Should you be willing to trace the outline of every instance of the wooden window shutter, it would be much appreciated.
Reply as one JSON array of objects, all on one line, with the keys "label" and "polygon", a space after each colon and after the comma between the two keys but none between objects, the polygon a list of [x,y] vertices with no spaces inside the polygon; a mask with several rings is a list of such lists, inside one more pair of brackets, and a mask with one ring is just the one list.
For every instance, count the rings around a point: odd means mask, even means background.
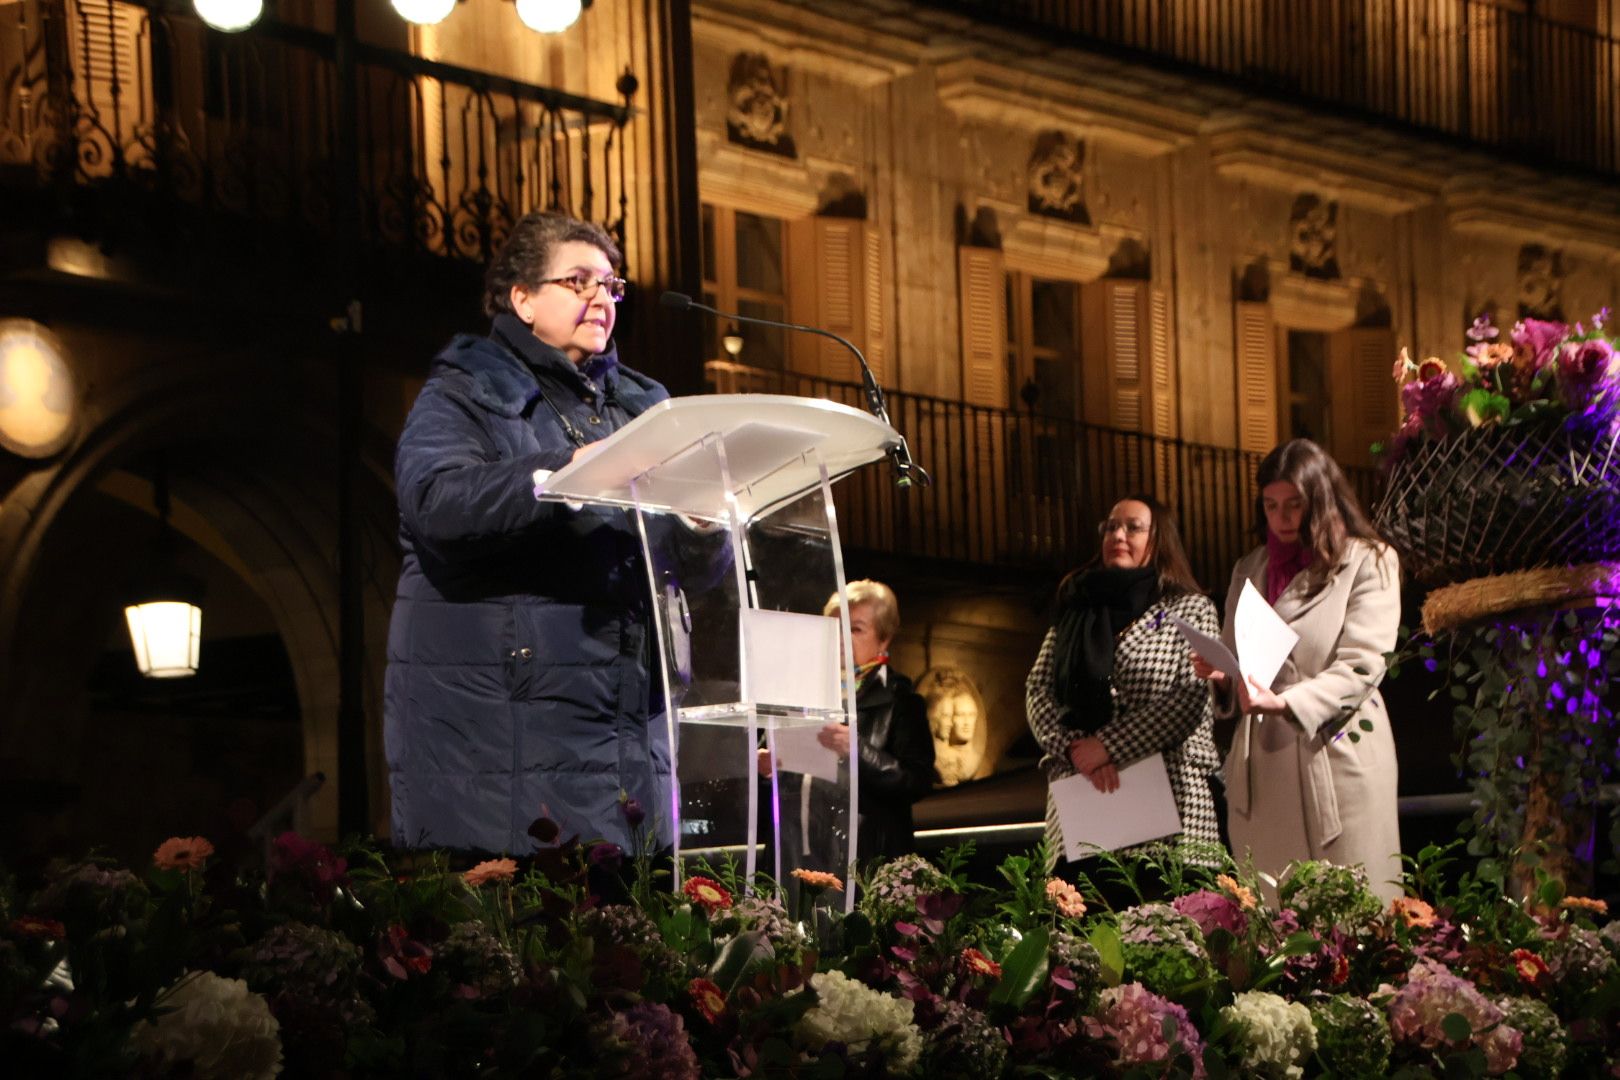
[{"label": "wooden window shutter", "polygon": [[[78,0],[68,21],[69,50],[75,77],[72,89],[82,111],[93,118],[122,148],[134,138],[137,126],[152,122],[152,74],[145,31],[147,13],[143,8],[116,0]],[[115,155],[107,154],[98,166],[80,160],[80,168],[95,172],[110,171]]]},{"label": "wooden window shutter", "polygon": [[[1173,381],[1169,353],[1168,304],[1163,294],[1138,281],[1102,280],[1082,285],[1083,378],[1085,389],[1085,417],[1088,422],[1133,431],[1161,433],[1158,383],[1166,384],[1165,397]],[[1173,399],[1165,402],[1173,416]]]},{"label": "wooden window shutter", "polygon": [[1006,353],[1008,340],[1004,259],[1000,251],[985,248],[959,247],[959,304],[963,375],[963,399],[966,403],[1002,409],[1009,406]]},{"label": "wooden window shutter", "polygon": [[1176,437],[1179,432],[1179,419],[1177,405],[1177,375],[1173,349],[1170,300],[1166,290],[1151,287],[1148,291],[1148,362],[1150,371],[1151,429],[1157,435]]},{"label": "wooden window shutter", "polygon": [[864,309],[864,350],[868,363],[880,385],[886,387],[890,375],[887,361],[886,332],[886,307],[883,298],[882,242],[877,230],[869,226],[864,229],[865,244],[863,277]]},{"label": "wooden window shutter", "polygon": [[[813,222],[816,236],[816,293],[819,308],[817,326],[848,339],[862,348],[864,292],[861,279],[865,264],[864,228],[860,221],[837,218],[814,218]],[[818,374],[827,379],[845,382],[860,382],[859,366],[854,357],[839,343],[823,338],[812,338],[819,352]]]},{"label": "wooden window shutter", "polygon": [[1238,444],[1241,450],[1264,453],[1277,445],[1279,428],[1275,329],[1268,304],[1239,301],[1235,311],[1235,347],[1237,372]]},{"label": "wooden window shutter", "polygon": [[[862,350],[881,383],[885,373],[880,269],[881,251],[878,235],[863,222],[855,219],[815,217],[791,222],[788,228],[787,296],[790,319],[818,327],[846,338]],[[861,380],[858,362],[846,349],[835,341],[801,333],[789,334],[789,358],[793,370],[829,380],[855,383]]]},{"label": "wooden window shutter", "polygon": [[1332,406],[1334,429],[1332,453],[1342,465],[1366,467],[1373,464],[1370,448],[1374,442],[1386,442],[1399,421],[1398,392],[1391,376],[1391,368],[1396,349],[1393,331],[1387,328],[1356,328],[1336,333],[1330,344],[1332,379],[1339,392],[1334,395]]}]

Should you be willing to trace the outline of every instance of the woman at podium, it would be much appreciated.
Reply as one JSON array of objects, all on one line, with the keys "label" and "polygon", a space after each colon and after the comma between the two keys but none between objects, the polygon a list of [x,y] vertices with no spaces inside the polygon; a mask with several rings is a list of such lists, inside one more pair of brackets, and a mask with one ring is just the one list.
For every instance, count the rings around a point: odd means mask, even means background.
[{"label": "woman at podium", "polygon": [[[1099,525],[1100,551],[1093,563],[1069,575],[1059,587],[1056,616],[1025,683],[1028,723],[1044,753],[1042,764],[1049,782],[1082,775],[1100,792],[1113,793],[1121,787],[1120,770],[1161,754],[1183,830],[1165,841],[1186,841],[1188,860],[1202,863],[1218,861],[1220,837],[1212,780],[1219,764],[1213,741],[1211,697],[1206,684],[1196,677],[1185,643],[1171,615],[1213,635],[1217,629],[1215,607],[1195,582],[1172,512],[1150,495],[1138,494],[1118,501]],[[1061,864],[1058,873],[1072,876],[1076,864],[1063,862],[1065,845],[1056,805],[1049,793],[1047,811],[1048,854]]]},{"label": "woman at podium", "polygon": [[611,337],[626,282],[615,271],[621,255],[606,231],[567,216],[533,213],[519,220],[486,272],[484,307],[492,323],[486,336],[458,335],[436,358],[399,439],[395,466],[403,557],[390,628],[385,693],[385,743],[391,784],[393,837],[396,844],[517,853],[534,849],[527,829],[540,816],[556,820],[563,834],[632,844],[620,807],[622,792],[651,810],[667,846],[667,825],[652,808],[667,807],[670,764],[661,725],[648,724],[661,693],[650,675],[646,572],[633,520],[620,510],[537,502],[533,494],[537,470],[555,471],[668,395],[660,384],[620,363]]}]

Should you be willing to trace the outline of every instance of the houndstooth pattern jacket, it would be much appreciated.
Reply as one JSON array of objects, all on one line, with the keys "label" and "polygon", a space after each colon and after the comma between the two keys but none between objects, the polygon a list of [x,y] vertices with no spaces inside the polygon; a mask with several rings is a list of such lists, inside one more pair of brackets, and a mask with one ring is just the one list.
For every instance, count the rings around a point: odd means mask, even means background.
[{"label": "houndstooth pattern jacket", "polygon": [[[1172,843],[1184,840],[1218,847],[1220,830],[1208,778],[1220,768],[1212,734],[1212,704],[1208,684],[1194,675],[1188,645],[1168,617],[1173,614],[1212,636],[1220,632],[1213,603],[1203,594],[1191,593],[1159,600],[1123,631],[1116,645],[1113,718],[1095,732],[1119,769],[1160,752],[1164,754],[1170,782],[1183,825],[1183,833],[1166,841]],[[1062,723],[1066,710],[1054,697],[1053,679],[1055,628],[1048,632],[1026,683],[1026,711],[1029,725],[1043,752],[1042,765],[1049,782],[1075,775],[1067,749],[1082,733]],[[1061,860],[1064,845],[1053,799],[1047,794],[1046,829],[1050,854]],[[1210,861],[1193,855],[1192,861]]]}]

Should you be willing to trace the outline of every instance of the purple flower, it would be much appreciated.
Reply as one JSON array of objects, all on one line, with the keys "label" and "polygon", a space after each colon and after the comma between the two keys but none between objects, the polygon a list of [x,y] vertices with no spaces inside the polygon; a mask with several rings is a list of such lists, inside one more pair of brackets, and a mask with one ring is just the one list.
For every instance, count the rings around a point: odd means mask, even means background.
[{"label": "purple flower", "polygon": [[594,1069],[596,1075],[607,1077],[657,1077],[669,1080],[700,1080],[701,1069],[681,1017],[662,1004],[642,1002],[594,1021],[590,1031],[590,1041],[597,1054]]},{"label": "purple flower", "polygon": [[1514,325],[1510,337],[1515,349],[1515,362],[1533,372],[1538,371],[1552,360],[1556,347],[1570,332],[1566,323],[1532,319],[1525,319]]},{"label": "purple flower", "polygon": [[1498,338],[1499,331],[1493,324],[1491,317],[1488,313],[1482,313],[1476,318],[1466,334],[1467,338],[1472,342],[1483,342]]},{"label": "purple flower", "polygon": [[1583,411],[1605,400],[1615,384],[1615,353],[1613,347],[1604,339],[1593,339],[1585,341],[1568,343],[1558,350],[1556,360],[1556,378],[1560,396],[1565,405],[1575,411]]},{"label": "purple flower", "polygon": [[1240,938],[1246,934],[1248,922],[1247,917],[1239,906],[1224,894],[1207,890],[1200,890],[1177,898],[1172,902],[1175,910],[1195,921],[1206,938],[1216,929],[1223,929]]},{"label": "purple flower", "polygon": [[609,870],[615,869],[622,863],[623,851],[618,844],[607,842],[600,842],[590,848],[587,856],[589,863],[593,866]]},{"label": "purple flower", "polygon": [[1458,377],[1437,360],[1430,358],[1421,363],[1417,377],[1400,388],[1400,399],[1409,423],[1415,421],[1435,434],[1443,434],[1443,417],[1450,410],[1460,385]]},{"label": "purple flower", "polygon": [[1172,1021],[1177,1049],[1191,1058],[1194,1077],[1204,1077],[1201,1041],[1184,1008],[1150,991],[1139,983],[1126,983],[1102,992],[1100,1006],[1094,1016],[1084,1019],[1087,1032],[1092,1038],[1109,1040],[1121,1065],[1134,1066],[1165,1062],[1170,1059],[1172,1047],[1164,1035],[1166,1018]]},{"label": "purple flower", "polygon": [[1409,973],[1407,982],[1395,994],[1388,1007],[1391,1030],[1396,1040],[1432,1050],[1453,1045],[1445,1030],[1445,1021],[1452,1014],[1458,1014],[1468,1022],[1470,1029],[1468,1042],[1484,1052],[1489,1074],[1498,1075],[1515,1066],[1522,1046],[1522,1032],[1505,1024],[1503,1011],[1488,1000],[1471,982],[1450,972],[1444,965],[1421,960]]},{"label": "purple flower", "polygon": [[645,821],[645,809],[638,799],[626,796],[621,802],[620,808],[627,824],[632,829],[639,827]]}]

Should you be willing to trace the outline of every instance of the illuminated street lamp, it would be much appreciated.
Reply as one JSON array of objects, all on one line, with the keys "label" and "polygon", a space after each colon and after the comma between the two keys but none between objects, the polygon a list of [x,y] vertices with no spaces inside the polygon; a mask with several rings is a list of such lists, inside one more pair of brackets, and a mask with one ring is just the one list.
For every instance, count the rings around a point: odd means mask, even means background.
[{"label": "illuminated street lamp", "polygon": [[460,0],[391,0],[392,6],[401,17],[417,25],[434,25],[444,20]]},{"label": "illuminated street lamp", "polygon": [[212,28],[224,32],[235,32],[247,29],[259,19],[263,11],[263,0],[193,0],[195,9],[202,21]]}]

